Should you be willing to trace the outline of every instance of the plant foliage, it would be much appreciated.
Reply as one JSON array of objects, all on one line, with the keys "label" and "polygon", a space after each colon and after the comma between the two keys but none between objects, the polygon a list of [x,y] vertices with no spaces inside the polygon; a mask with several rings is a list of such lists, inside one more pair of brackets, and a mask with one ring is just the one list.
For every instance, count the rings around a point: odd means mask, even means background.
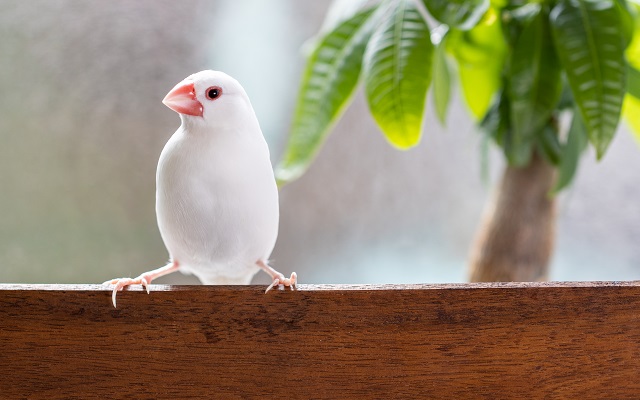
[{"label": "plant foliage", "polygon": [[400,0],[387,10],[369,41],[363,62],[365,90],[370,110],[377,123],[391,144],[403,149],[415,146],[420,140],[426,95],[431,79],[433,47],[430,37],[430,31],[426,22],[420,14],[412,0]]},{"label": "plant foliage", "polygon": [[[427,93],[432,83],[436,115],[444,123],[451,92],[452,74],[457,74],[465,101],[480,127],[503,152],[508,162],[517,166],[526,165],[536,150],[560,170],[554,193],[570,185],[587,143],[594,147],[598,159],[603,156],[615,134],[621,114],[625,116],[640,139],[640,21],[636,0],[395,0],[367,1],[357,0],[351,14],[324,26],[330,27],[315,44],[303,75],[286,155],[276,173],[282,183],[298,178],[312,161],[330,130],[348,104],[361,77],[371,115],[388,141],[399,149],[407,149],[420,143]],[[569,114],[573,121],[568,132],[559,132],[560,113]],[[427,13],[438,23],[430,30]],[[345,0],[338,0],[343,11]]]}]

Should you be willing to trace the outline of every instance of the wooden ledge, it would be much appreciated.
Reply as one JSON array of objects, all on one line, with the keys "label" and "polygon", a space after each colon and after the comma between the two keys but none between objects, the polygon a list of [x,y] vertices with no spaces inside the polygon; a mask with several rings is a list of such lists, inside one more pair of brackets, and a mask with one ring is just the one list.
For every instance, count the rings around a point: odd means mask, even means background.
[{"label": "wooden ledge", "polygon": [[289,398],[584,398],[639,398],[640,386],[640,282],[555,282],[547,283],[458,284],[446,285],[301,285],[298,291],[280,290],[264,295],[264,286],[174,286],[152,285],[150,296],[137,287],[118,294],[118,310],[110,305],[110,291],[102,285],[0,285],[0,398],[240,398],[285,396]]},{"label": "wooden ledge", "polygon": [[[495,288],[582,288],[603,287],[640,287],[640,281],[553,281],[549,282],[498,282],[476,283],[446,283],[424,284],[302,284],[298,286],[298,291],[305,291],[382,290],[428,290],[461,289],[469,290]],[[97,284],[34,284],[12,283],[0,283],[0,291],[11,290],[70,291],[109,291],[108,286]],[[267,286],[255,285],[211,285],[207,286],[201,285],[150,285],[151,291],[217,291],[221,290],[244,291],[263,290]],[[144,291],[138,284],[127,288],[127,291]],[[289,291],[281,286],[280,291]]]}]

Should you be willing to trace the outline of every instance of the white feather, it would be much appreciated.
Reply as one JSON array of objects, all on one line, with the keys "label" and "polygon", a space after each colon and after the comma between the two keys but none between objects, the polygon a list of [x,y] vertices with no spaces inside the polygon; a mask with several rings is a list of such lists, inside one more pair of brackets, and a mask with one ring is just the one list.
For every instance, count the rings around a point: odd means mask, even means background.
[{"label": "white feather", "polygon": [[[180,114],[182,124],[165,146],[160,157],[157,170],[156,210],[159,229],[172,261],[177,262],[181,271],[194,274],[205,284],[247,284],[259,269],[255,262],[268,259],[276,242],[279,216],[278,193],[267,146],[250,102],[244,90],[237,81],[224,73],[216,71],[203,71],[187,78],[195,82],[196,96],[203,106],[203,117]],[[222,95],[214,101],[207,99],[204,94],[205,88],[216,85],[222,88]]]}]

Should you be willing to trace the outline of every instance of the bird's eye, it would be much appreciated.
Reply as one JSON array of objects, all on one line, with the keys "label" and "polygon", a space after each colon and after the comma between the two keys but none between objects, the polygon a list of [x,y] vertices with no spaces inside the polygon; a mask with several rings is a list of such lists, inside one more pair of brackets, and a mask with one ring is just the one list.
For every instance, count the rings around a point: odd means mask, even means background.
[{"label": "bird's eye", "polygon": [[213,87],[208,88],[205,93],[208,100],[214,100],[221,96],[222,92],[222,88],[221,88],[217,86],[213,86]]}]

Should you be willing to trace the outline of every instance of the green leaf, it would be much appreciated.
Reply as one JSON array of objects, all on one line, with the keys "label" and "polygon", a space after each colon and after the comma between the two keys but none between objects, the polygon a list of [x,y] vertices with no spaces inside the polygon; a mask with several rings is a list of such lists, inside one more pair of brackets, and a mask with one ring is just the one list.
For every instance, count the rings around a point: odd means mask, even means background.
[{"label": "green leaf", "polygon": [[503,146],[504,142],[504,139],[509,128],[509,118],[510,120],[508,102],[503,92],[500,93],[495,102],[491,106],[479,124],[479,126],[483,131],[487,133],[489,137],[493,138],[497,145]]},{"label": "green leaf", "polygon": [[558,168],[558,177],[555,185],[550,194],[555,195],[569,185],[575,175],[580,157],[587,144],[587,135],[586,128],[579,113],[574,111],[574,116],[569,131],[566,143],[562,147],[560,164]]},{"label": "green leaf", "polygon": [[538,3],[528,3],[519,7],[503,9],[501,12],[503,29],[503,33],[510,48],[514,48],[525,27],[529,26],[534,19],[539,16],[542,8],[542,5]]},{"label": "green leaf", "polygon": [[489,7],[491,1],[487,0],[422,0],[430,14],[438,21],[461,30],[467,30],[473,28],[478,23]]},{"label": "green leaf", "polygon": [[640,144],[640,99],[629,95],[627,95],[624,102],[623,109],[623,114],[627,123],[630,127],[632,132],[639,144]]},{"label": "green leaf", "polygon": [[[640,145],[640,77],[639,73],[640,67],[640,13],[635,12],[635,29],[632,40],[626,51],[626,57],[628,62],[627,79],[627,91],[628,95],[625,98],[623,105],[623,115],[632,132]],[[637,11],[640,5],[636,2],[628,5],[633,7]]]},{"label": "green leaf", "polygon": [[631,95],[639,99],[640,99],[640,71],[628,65],[627,70],[627,92]]},{"label": "green leaf", "polygon": [[559,165],[562,155],[562,149],[558,137],[558,133],[554,126],[549,123],[540,130],[536,136],[539,150],[547,160],[547,161],[553,165]]},{"label": "green leaf", "polygon": [[[436,28],[432,34],[432,42],[436,43],[436,47],[433,68],[433,95],[436,113],[437,116],[442,125],[445,125],[446,117],[451,94],[451,75],[450,68],[445,49],[446,40],[448,29],[438,29]],[[445,25],[440,26],[445,28]]]},{"label": "green leaf", "polygon": [[327,33],[335,29],[336,26],[348,19],[351,18],[363,7],[367,0],[333,0],[327,11],[325,18],[320,29],[320,33]]},{"label": "green leaf", "polygon": [[558,110],[574,109],[576,104],[572,93],[570,88],[567,82],[563,79],[561,94],[557,107]]},{"label": "green leaf", "polygon": [[515,166],[524,166],[529,163],[532,151],[532,142],[514,140],[514,132],[512,128],[511,117],[510,103],[507,92],[503,90],[499,94],[496,100],[486,114],[479,126],[493,138],[497,145],[501,147],[506,158],[509,164]]},{"label": "green leaf", "polygon": [[280,184],[291,181],[302,175],[319,150],[330,130],[350,101],[360,74],[363,55],[373,27],[372,9],[368,9],[339,24],[336,28],[322,39],[308,59],[300,87],[289,140],[283,160],[276,170],[276,176]]},{"label": "green leaf", "polygon": [[635,13],[635,19],[634,23],[635,29],[633,33],[631,41],[625,52],[626,58],[630,66],[634,67],[636,69],[640,69],[640,6],[633,4],[629,4],[633,10],[637,10]]},{"label": "green leaf", "polygon": [[625,78],[624,43],[619,27],[621,23],[620,15],[613,0],[561,0],[553,9],[550,16],[558,54],[566,73],[572,92],[586,126],[590,141],[596,149],[597,157],[602,158],[615,133],[620,114],[625,91]]},{"label": "green leaf", "polygon": [[338,25],[346,20],[351,18],[365,7],[363,7],[369,0],[333,0],[328,9],[322,24],[318,32],[313,36],[305,41],[301,47],[301,52],[306,58],[316,49],[319,42],[325,35],[334,30]]},{"label": "green leaf", "polygon": [[366,94],[370,110],[376,122],[390,143],[401,149],[406,149],[418,144],[421,137],[423,117],[427,90],[431,80],[433,46],[431,42],[429,28],[412,0],[400,0],[392,3],[391,8],[373,34],[367,46],[363,64],[363,72]]},{"label": "green leaf", "polygon": [[615,0],[615,5],[618,12],[620,16],[621,25],[620,26],[625,47],[632,41],[634,32],[635,18],[635,12],[636,11],[632,10],[632,5],[628,4],[626,0]]},{"label": "green leaf", "polygon": [[471,112],[477,119],[481,119],[487,111],[494,96],[502,84],[501,76],[506,53],[506,45],[497,11],[491,7],[477,27],[467,31],[452,30],[447,41],[447,48],[454,56],[457,62],[461,87],[466,102]]},{"label": "green leaf", "polygon": [[490,0],[490,3],[491,7],[498,9],[501,9],[505,7],[509,4],[509,0]]},{"label": "green leaf", "polygon": [[536,134],[542,130],[548,123],[553,111],[558,103],[562,91],[561,68],[554,49],[546,13],[542,11],[524,23],[525,25],[516,41],[510,60],[508,89],[511,102],[511,116],[514,132],[514,141],[533,141]]}]

